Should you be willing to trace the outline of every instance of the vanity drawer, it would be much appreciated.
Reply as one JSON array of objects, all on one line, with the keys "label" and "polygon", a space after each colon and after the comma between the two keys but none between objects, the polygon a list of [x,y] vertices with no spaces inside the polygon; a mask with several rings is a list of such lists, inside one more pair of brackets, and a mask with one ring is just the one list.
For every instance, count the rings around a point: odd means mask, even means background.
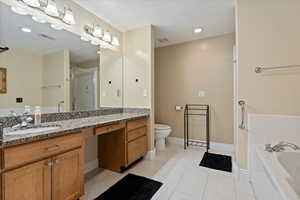
[{"label": "vanity drawer", "polygon": [[78,133],[79,134],[74,134],[46,140],[17,146],[4,149],[4,168],[10,168],[16,166],[33,161],[48,157],[58,153],[70,150],[76,148],[83,146],[83,139],[82,134]]},{"label": "vanity drawer", "polygon": [[135,129],[127,132],[127,140],[128,142],[140,137],[144,135],[146,135],[147,131],[147,127],[143,127],[141,128]]},{"label": "vanity drawer", "polygon": [[120,122],[109,125],[103,127],[95,128],[95,135],[100,135],[112,132],[120,129],[125,128],[125,123],[124,121],[120,121]]},{"label": "vanity drawer", "polygon": [[141,137],[128,143],[128,150],[127,155],[128,161],[128,165],[132,163],[143,156],[144,156],[147,151],[147,138],[148,137],[144,136],[142,137]]},{"label": "vanity drawer", "polygon": [[147,125],[147,118],[142,118],[140,119],[132,120],[127,122],[127,131],[133,130]]}]

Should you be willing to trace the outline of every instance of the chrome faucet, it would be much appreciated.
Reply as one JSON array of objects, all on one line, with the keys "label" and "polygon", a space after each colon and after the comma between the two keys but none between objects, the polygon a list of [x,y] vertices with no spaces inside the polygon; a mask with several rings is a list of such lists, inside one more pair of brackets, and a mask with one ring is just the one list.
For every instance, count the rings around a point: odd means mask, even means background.
[{"label": "chrome faucet", "polygon": [[[17,124],[12,126],[11,128],[14,130],[19,129],[24,129],[28,127],[29,127],[29,124],[30,126],[32,121],[33,123],[33,118],[30,116],[29,115],[30,113],[26,111],[19,117],[21,122]],[[16,114],[13,114],[13,116],[16,116]]]},{"label": "chrome faucet", "polygon": [[272,147],[271,144],[266,144],[266,146],[265,150],[269,152],[279,152],[284,151],[286,147],[292,148],[294,150],[300,150],[300,147],[298,145],[286,142],[280,141],[282,142],[280,142],[276,145]]}]

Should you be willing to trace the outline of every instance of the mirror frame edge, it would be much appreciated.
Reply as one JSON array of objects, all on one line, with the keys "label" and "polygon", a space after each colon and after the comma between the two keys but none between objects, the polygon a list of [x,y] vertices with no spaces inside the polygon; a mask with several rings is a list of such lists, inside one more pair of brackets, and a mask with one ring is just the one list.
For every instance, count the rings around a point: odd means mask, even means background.
[{"label": "mirror frame edge", "polygon": [[2,77],[2,88],[0,88],[0,93],[7,93],[7,69],[5,68],[1,68],[0,66],[0,74]]}]

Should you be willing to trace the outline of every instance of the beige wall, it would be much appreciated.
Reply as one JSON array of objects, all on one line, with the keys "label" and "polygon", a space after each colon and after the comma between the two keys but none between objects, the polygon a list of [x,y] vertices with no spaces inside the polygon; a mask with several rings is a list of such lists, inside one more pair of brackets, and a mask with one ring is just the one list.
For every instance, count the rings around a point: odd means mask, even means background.
[{"label": "beige wall", "polygon": [[[147,25],[147,26],[128,31],[124,33],[123,41],[124,69],[124,107],[131,107],[150,108],[151,110],[150,118],[149,123],[149,150],[152,150],[154,147],[154,80],[154,34],[152,25]],[[135,82],[137,78],[139,81]]]},{"label": "beige wall", "polygon": [[[124,50],[123,48],[124,56],[124,107],[135,107],[150,108],[150,90],[151,66],[151,26],[147,26],[141,28],[135,29],[124,33]],[[146,91],[146,96],[144,95],[144,91]],[[135,79],[139,79],[138,83]]]},{"label": "beige wall", "polygon": [[[172,128],[172,137],[183,137],[183,111],[176,111],[174,106],[179,105],[183,106],[188,103],[210,104],[211,108],[211,141],[216,142],[233,144],[233,56],[234,34],[228,34],[222,36],[189,42],[185,43],[156,49],[155,54],[155,89],[156,103],[155,101],[156,122],[169,124]],[[200,129],[204,136],[204,120],[193,117],[191,120],[192,127],[191,131],[195,139],[203,139],[203,137],[197,137]],[[200,89],[206,93],[204,97],[198,97],[198,91]]]},{"label": "beige wall", "polygon": [[[22,108],[26,105],[36,106],[41,104],[42,69],[43,61],[42,55],[32,53],[27,50],[17,49],[10,49],[10,50],[0,54],[0,66],[6,68],[7,68],[7,94],[0,94],[0,109],[17,108]],[[24,103],[16,103],[16,97],[23,97]]]},{"label": "beige wall", "polygon": [[[275,66],[296,64],[300,64],[300,58],[299,54],[300,46],[300,42],[299,38],[300,32],[299,19],[300,1],[294,0],[277,1],[271,0],[237,0],[237,25],[238,71],[239,80],[238,85],[239,99],[244,99],[247,104],[248,113],[278,114],[291,115],[300,115],[300,108],[299,104],[300,100],[299,86],[300,82],[300,70],[282,70],[275,72],[266,72],[259,74],[254,73],[254,68],[261,65],[270,66]],[[247,132],[241,132],[238,134],[239,140],[239,152],[238,162],[241,167],[247,168]]]},{"label": "beige wall", "polygon": [[[69,54],[68,50],[63,50],[61,51],[52,53],[44,55],[43,59],[42,78],[43,82],[43,86],[49,88],[44,88],[42,92],[42,107],[53,107],[53,108],[57,107],[59,102],[64,101],[64,111],[69,111],[70,101],[70,84],[69,75],[70,71],[69,62]],[[50,87],[52,86],[56,86],[58,85],[62,86],[60,88],[56,87]]]}]

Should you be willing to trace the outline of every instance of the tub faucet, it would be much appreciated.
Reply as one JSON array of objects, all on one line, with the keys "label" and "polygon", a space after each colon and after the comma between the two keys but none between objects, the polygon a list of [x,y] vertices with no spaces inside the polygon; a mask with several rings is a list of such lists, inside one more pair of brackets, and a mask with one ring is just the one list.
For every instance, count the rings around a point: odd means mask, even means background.
[{"label": "tub faucet", "polygon": [[286,147],[292,148],[294,150],[300,150],[300,147],[295,144],[290,143],[286,142],[282,142],[284,141],[280,142],[276,145],[272,147],[271,146],[270,144],[267,144],[265,149],[267,150],[265,151],[272,152],[279,152],[284,151]]}]

